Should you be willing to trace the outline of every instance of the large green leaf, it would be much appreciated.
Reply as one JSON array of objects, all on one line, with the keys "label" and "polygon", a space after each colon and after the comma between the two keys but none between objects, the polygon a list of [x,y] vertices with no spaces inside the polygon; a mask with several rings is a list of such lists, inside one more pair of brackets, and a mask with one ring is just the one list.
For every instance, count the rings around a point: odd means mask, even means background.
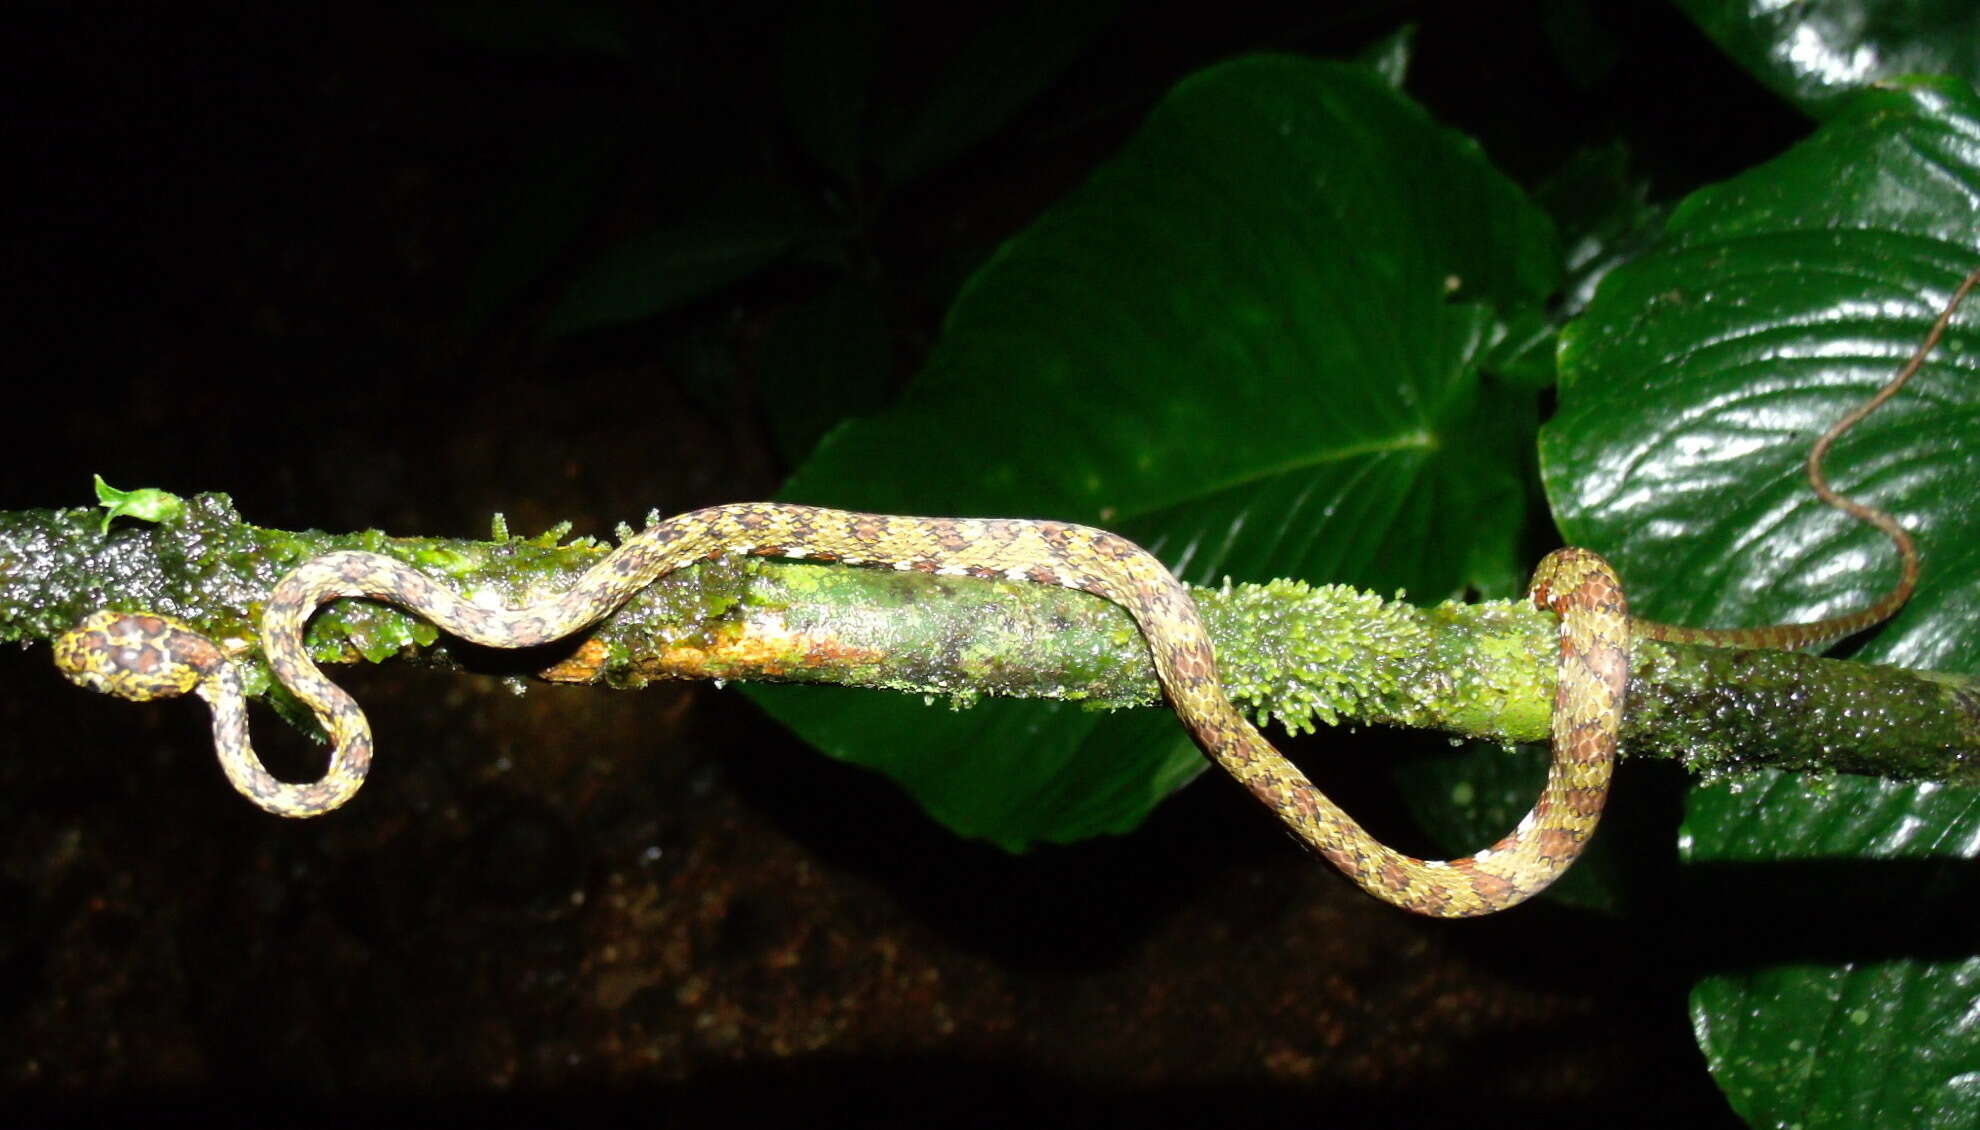
[{"label": "large green leaf", "polygon": [[[1262,56],[1217,66],[1180,84],[1115,160],[992,258],[959,297],[930,364],[890,412],[832,433],[787,490],[792,499],[891,512],[1046,516],[1095,523],[1135,537],[1192,582],[1288,576],[1354,582],[1436,599],[1475,585],[1504,591],[1515,582],[1523,500],[1519,474],[1533,410],[1523,397],[1481,397],[1478,364],[1508,317],[1531,314],[1558,276],[1550,225],[1477,151],[1363,67]],[[765,688],[753,692],[787,723],[826,751],[888,772],[950,827],[1012,847],[1126,830],[1203,764],[1169,715],[1152,711],[1114,717],[1038,703],[987,703],[959,713],[884,696]]]},{"label": "large green leaf", "polygon": [[[1560,412],[1542,431],[1542,470],[1564,534],[1612,556],[1640,614],[1687,624],[1726,625],[1803,621],[1863,604],[1893,580],[1892,551],[1878,534],[1818,503],[1799,470],[1813,437],[1885,380],[1916,346],[1958,279],[1980,261],[1980,97],[1962,80],[1924,80],[1851,98],[1814,137],[1782,157],[1681,204],[1658,251],[1610,275],[1585,316],[1562,335]],[[1693,789],[1681,849],[1699,874],[1737,877],[1708,891],[1699,927],[1725,939],[1693,999],[1694,1022],[1720,1084],[1743,1115],[1760,1126],[1970,1126],[1980,1105],[1980,959],[1974,956],[1971,861],[1980,848],[1980,799],[1970,792],[1857,778],[1817,782],[1765,776]],[[1826,467],[1838,488],[1898,513],[1917,534],[1926,574],[1914,600],[1859,656],[1941,670],[1980,672],[1980,316],[1969,311],[1909,388],[1838,443]],[[1839,865],[1901,857],[1936,860],[1935,864]]]},{"label": "large green leaf", "polygon": [[1909,75],[1942,73],[1980,81],[1980,6],[1969,0],[1799,0],[1789,3],[1748,0],[1679,0],[1679,6],[1725,51],[1768,86],[1812,115],[1827,118],[1854,91],[1878,81]]},{"label": "large green leaf", "polygon": [[1980,791],[1856,778],[1823,786],[1771,772],[1734,794],[1726,787],[1698,791],[1687,814],[1688,857],[1721,872],[1740,889],[1713,891],[1727,910],[1704,919],[1723,938],[1717,952],[1731,967],[1699,981],[1692,994],[1692,1015],[1700,1044],[1734,1108],[1755,1125],[1783,1127],[1972,1128],[1980,1118],[1980,956],[1975,955],[1973,856],[1980,851]]}]

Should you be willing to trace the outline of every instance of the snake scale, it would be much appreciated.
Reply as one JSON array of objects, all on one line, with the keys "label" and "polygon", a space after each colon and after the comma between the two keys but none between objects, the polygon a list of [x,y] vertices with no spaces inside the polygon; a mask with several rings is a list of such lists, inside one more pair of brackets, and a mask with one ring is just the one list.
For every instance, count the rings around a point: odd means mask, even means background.
[{"label": "snake scale", "polygon": [[212,640],[171,618],[140,612],[95,612],[55,642],[55,662],[73,681],[139,702],[193,692],[210,704],[218,759],[234,787],[271,813],[301,818],[330,812],[350,799],[365,780],[374,749],[363,709],[314,665],[302,643],[305,624],[323,602],[363,596],[409,608],[456,637],[489,647],[527,649],[593,626],[659,577],[696,562],[731,555],[786,557],[1062,586],[1093,593],[1124,607],[1139,625],[1169,703],[1200,749],[1279,816],[1292,833],[1370,894],[1410,911],[1438,917],[1470,917],[1506,909],[1540,892],[1566,869],[1586,846],[1601,816],[1620,740],[1633,636],[1726,646],[1796,648],[1854,633],[1888,617],[1908,599],[1918,574],[1917,553],[1907,532],[1889,515],[1834,493],[1820,470],[1832,441],[1899,389],[1922,364],[1980,271],[1962,282],[1917,353],[1875,396],[1832,427],[1812,448],[1807,464],[1811,486],[1824,501],[1876,526],[1892,539],[1901,562],[1901,580],[1885,596],[1858,612],[1809,624],[1740,629],[1691,629],[1630,619],[1616,572],[1594,552],[1576,547],[1554,552],[1536,570],[1530,598],[1560,617],[1558,675],[1551,720],[1552,756],[1545,786],[1531,811],[1502,840],[1469,857],[1445,861],[1419,860],[1382,844],[1328,798],[1239,713],[1219,682],[1212,644],[1193,598],[1159,561],[1134,543],[1104,530],[1056,521],[888,516],[771,502],[719,505],[655,522],[600,560],[561,596],[516,610],[482,608],[393,557],[358,551],[333,552],[307,561],[278,581],[265,606],[258,635],[270,669],[318,717],[334,744],[328,771],[315,783],[288,783],[269,775],[251,748],[239,670]]}]

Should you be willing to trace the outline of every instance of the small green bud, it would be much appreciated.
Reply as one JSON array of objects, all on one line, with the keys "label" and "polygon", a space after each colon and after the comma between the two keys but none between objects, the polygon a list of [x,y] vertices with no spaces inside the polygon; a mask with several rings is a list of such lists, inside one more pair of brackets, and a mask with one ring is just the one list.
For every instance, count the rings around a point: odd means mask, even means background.
[{"label": "small green bud", "polygon": [[166,524],[175,523],[184,516],[184,503],[178,496],[155,488],[142,488],[130,491],[123,491],[108,485],[100,475],[94,476],[98,503],[107,509],[102,522],[101,531],[107,535],[110,522],[117,517],[126,516],[143,521]]}]

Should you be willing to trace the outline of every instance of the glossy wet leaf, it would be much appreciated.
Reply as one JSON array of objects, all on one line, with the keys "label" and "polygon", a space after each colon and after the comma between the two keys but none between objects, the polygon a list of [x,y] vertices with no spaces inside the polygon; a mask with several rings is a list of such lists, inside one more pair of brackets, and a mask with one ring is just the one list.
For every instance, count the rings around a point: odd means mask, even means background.
[{"label": "glossy wet leaf", "polygon": [[[1972,201],[1980,198],[1980,101],[1968,87],[1949,83],[1864,95],[1851,113],[1775,162],[1688,199],[1673,215],[1663,249],[1609,275],[1589,312],[1562,335],[1560,409],[1541,432],[1542,473],[1567,540],[1601,549],[1621,568],[1640,616],[1696,625],[1809,620],[1863,604],[1893,581],[1893,556],[1881,534],[1822,505],[1808,489],[1800,467],[1816,435],[1886,381],[1918,344],[1952,288],[1980,258]],[[1910,519],[1934,568],[1913,603],[1892,625],[1900,636],[1946,616],[1976,612],[1974,596],[1958,583],[1980,538],[1970,457],[1980,393],[1972,332],[1956,328],[1904,394],[1837,443],[1826,466],[1835,485]],[[1946,657],[1937,647],[1905,658],[1927,664]]]},{"label": "glossy wet leaf", "polygon": [[1940,74],[1980,81],[1980,7],[1967,0],[1799,0],[1793,4],[1766,0],[1679,0],[1679,5],[1723,50],[1776,92],[1817,117],[1829,117],[1850,93],[1873,83],[1902,76]]},{"label": "glossy wet leaf", "polygon": [[1980,1116],[1980,931],[1974,923],[1974,856],[1980,852],[1980,791],[1856,778],[1817,783],[1769,772],[1735,790],[1724,786],[1697,791],[1686,815],[1687,859],[1709,872],[1719,971],[1696,984],[1691,1011],[1701,1047],[1734,1108],[1756,1126],[1964,1128]]},{"label": "glossy wet leaf", "polygon": [[[1218,66],[1181,83],[1118,156],[991,259],[962,292],[929,365],[890,412],[836,430],[790,484],[791,499],[888,512],[1056,517],[1106,526],[1140,541],[1192,583],[1295,577],[1347,581],[1435,600],[1475,585],[1503,592],[1516,583],[1523,496],[1518,476],[1533,417],[1525,394],[1485,396],[1476,363],[1498,340],[1502,312],[1531,312],[1554,285],[1556,255],[1547,221],[1476,152],[1364,67],[1265,56]],[[1013,847],[1127,830],[1204,763],[1169,714],[1155,710],[1104,717],[1069,706],[1000,702],[956,712],[871,694],[762,693],[776,714],[826,751],[886,771],[954,829]]]},{"label": "glossy wet leaf", "polygon": [[[1609,276],[1586,315],[1563,335],[1559,413],[1541,432],[1542,471],[1566,540],[1606,552],[1621,570],[1638,614],[1699,626],[1799,622],[1863,605],[1893,581],[1892,551],[1881,536],[1813,499],[1800,468],[1814,436],[1886,380],[1916,346],[1954,285],[1980,261],[1980,98],[1963,82],[1944,80],[1859,94],[1805,144],[1735,180],[1695,195],[1673,212],[1662,248]],[[1980,938],[1974,931],[1972,859],[1980,849],[1980,805],[1972,792],[1851,778],[1815,783],[1766,775],[1738,787],[1699,786],[1689,799],[1683,857],[1702,882],[1700,927],[1721,931],[1693,1000],[1693,1016],[1716,1077],[1739,1111],[1758,1126],[1971,1126],[1980,1071]],[[1969,309],[1909,388],[1838,443],[1826,466],[1836,487],[1896,512],[1917,534],[1925,572],[1917,596],[1857,657],[1954,672],[1980,668],[1980,309]]]}]

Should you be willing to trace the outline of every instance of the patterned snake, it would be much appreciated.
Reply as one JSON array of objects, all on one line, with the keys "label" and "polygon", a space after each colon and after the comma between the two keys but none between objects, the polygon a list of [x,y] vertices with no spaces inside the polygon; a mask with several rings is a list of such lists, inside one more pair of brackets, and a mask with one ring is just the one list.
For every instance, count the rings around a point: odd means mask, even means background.
[{"label": "patterned snake", "polygon": [[1531,599],[1560,616],[1558,675],[1551,720],[1553,755],[1544,789],[1532,810],[1501,841],[1469,857],[1446,861],[1417,860],[1379,842],[1321,792],[1237,711],[1219,681],[1211,642],[1193,599],[1159,561],[1134,543],[1104,530],[1054,521],[886,516],[767,502],[715,506],[656,522],[601,559],[565,594],[518,610],[483,609],[394,558],[367,552],[333,552],[305,562],[279,581],[264,608],[259,639],[270,667],[291,692],[314,711],[335,744],[328,770],[317,782],[293,785],[270,776],[251,748],[239,671],[211,639],[169,618],[143,612],[95,612],[55,642],[55,662],[71,680],[139,702],[195,692],[209,703],[218,758],[234,787],[271,813],[299,818],[327,813],[348,801],[366,779],[374,748],[363,709],[316,667],[303,646],[304,626],[322,602],[362,596],[410,608],[459,638],[490,647],[527,649],[591,627],[661,576],[698,561],[737,554],[811,559],[950,575],[1009,579],[1085,590],[1125,607],[1145,637],[1161,687],[1201,750],[1277,813],[1292,833],[1377,898],[1424,915],[1465,918],[1506,909],[1540,892],[1570,865],[1590,840],[1606,798],[1622,726],[1632,636],[1725,646],[1792,648],[1850,635],[1890,616],[1909,598],[1918,573],[1916,548],[1896,519],[1831,491],[1820,464],[1833,440],[1897,391],[1922,364],[1980,271],[1963,281],[1917,353],[1875,396],[1831,428],[1812,448],[1807,466],[1811,486],[1824,501],[1878,527],[1892,539],[1901,561],[1901,580],[1889,593],[1861,611],[1815,623],[1748,629],[1688,629],[1629,619],[1617,574],[1600,557],[1586,549],[1561,549],[1543,561],[1532,582]]}]

